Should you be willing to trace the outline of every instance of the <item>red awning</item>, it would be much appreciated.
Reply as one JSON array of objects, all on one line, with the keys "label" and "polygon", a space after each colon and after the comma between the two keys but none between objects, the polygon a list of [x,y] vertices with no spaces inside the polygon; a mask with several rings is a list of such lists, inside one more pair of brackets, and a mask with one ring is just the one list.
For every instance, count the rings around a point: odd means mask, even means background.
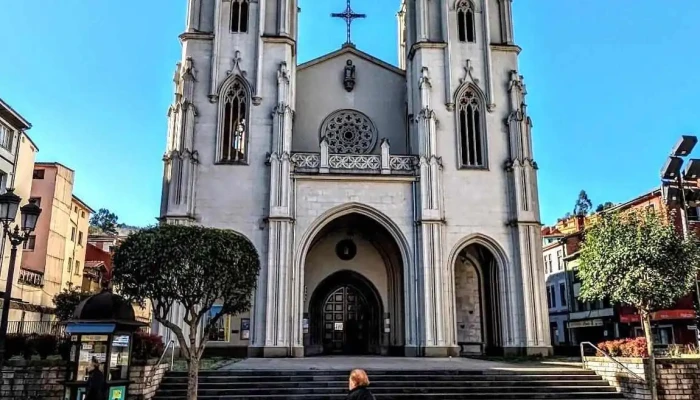
[{"label": "red awning", "polygon": [[[675,309],[673,310],[663,310],[651,313],[651,317],[652,321],[669,320],[694,319],[696,318],[695,310],[679,309]],[[620,315],[620,323],[633,323],[640,322],[640,316],[637,314],[626,314]]]}]

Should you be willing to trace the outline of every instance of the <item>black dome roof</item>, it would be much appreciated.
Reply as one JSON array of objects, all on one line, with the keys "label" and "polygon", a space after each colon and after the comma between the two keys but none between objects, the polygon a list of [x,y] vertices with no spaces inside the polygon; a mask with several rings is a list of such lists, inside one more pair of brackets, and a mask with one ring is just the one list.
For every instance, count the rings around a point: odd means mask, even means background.
[{"label": "black dome roof", "polygon": [[77,306],[73,314],[73,319],[80,320],[118,321],[122,323],[136,322],[134,311],[132,305],[122,297],[104,289],[103,291],[84,300]]}]

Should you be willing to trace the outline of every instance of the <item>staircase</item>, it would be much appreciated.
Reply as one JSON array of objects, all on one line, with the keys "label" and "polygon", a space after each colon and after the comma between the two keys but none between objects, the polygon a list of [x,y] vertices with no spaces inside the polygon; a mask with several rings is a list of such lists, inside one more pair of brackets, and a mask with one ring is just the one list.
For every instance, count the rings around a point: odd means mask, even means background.
[{"label": "staircase", "polygon": [[[601,378],[590,371],[578,370],[563,371],[547,370],[532,370],[510,371],[496,370],[474,371],[437,370],[425,371],[381,371],[367,370],[371,383],[370,388],[378,399],[521,399],[555,399],[559,400],[610,399],[622,399],[622,395]],[[198,400],[224,400],[245,399],[249,400],[278,399],[344,399],[348,391],[348,371],[296,371],[221,370],[200,372],[198,394]],[[187,377],[185,372],[171,372],[166,375],[156,395],[155,400],[186,400]]]}]

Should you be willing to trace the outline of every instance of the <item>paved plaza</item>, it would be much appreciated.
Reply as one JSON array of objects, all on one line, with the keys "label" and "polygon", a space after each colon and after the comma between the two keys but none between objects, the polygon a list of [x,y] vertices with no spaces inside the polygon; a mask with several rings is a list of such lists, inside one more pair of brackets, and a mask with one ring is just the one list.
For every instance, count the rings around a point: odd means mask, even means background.
[{"label": "paved plaza", "polygon": [[513,363],[457,357],[453,358],[425,358],[361,356],[318,356],[320,357],[296,358],[250,358],[227,366],[222,369],[235,370],[340,370],[346,371],[356,368],[371,370],[486,370],[496,371],[500,370],[507,371],[538,370],[555,370],[560,371],[581,369],[576,363],[538,361]]}]

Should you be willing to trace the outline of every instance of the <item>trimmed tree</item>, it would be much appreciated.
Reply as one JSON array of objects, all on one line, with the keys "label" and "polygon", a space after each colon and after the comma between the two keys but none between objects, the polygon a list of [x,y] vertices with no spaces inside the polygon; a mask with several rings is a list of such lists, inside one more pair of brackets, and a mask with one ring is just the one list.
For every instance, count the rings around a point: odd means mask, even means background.
[{"label": "trimmed tree", "polygon": [[653,336],[651,330],[651,312],[670,307],[680,298],[690,293],[696,278],[700,260],[700,247],[694,236],[685,239],[665,217],[651,209],[623,213],[604,213],[585,233],[585,240],[582,244],[578,274],[582,282],[580,296],[581,300],[588,301],[608,299],[614,303],[630,305],[635,307],[640,316],[646,339],[650,362],[650,387],[653,399],[658,399],[657,395]]},{"label": "trimmed tree", "polygon": [[[136,301],[152,300],[155,319],[173,332],[188,363],[188,399],[193,400],[197,399],[197,384],[199,364],[209,334],[221,317],[227,314],[238,314],[249,310],[260,266],[258,255],[254,245],[246,238],[232,231],[194,226],[174,225],[163,225],[144,229],[131,235],[116,249],[113,258],[113,279],[122,294]],[[179,306],[184,313],[183,320],[174,319],[170,312]],[[220,312],[206,319],[214,305],[221,306]],[[182,323],[189,328],[187,333],[183,332]]]}]

